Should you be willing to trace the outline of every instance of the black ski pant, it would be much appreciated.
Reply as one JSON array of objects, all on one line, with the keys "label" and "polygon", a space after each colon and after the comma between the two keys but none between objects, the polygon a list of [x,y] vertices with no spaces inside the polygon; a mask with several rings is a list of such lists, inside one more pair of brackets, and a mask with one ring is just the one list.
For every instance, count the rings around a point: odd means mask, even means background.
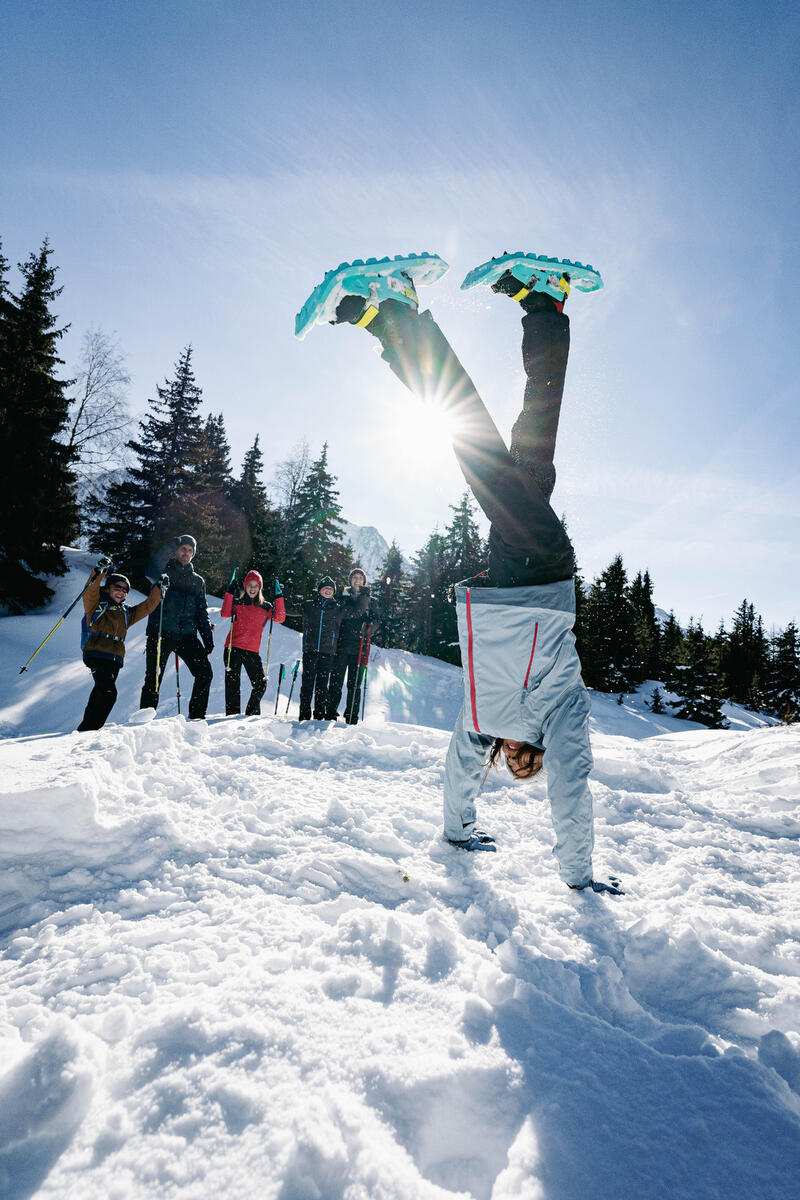
[{"label": "black ski pant", "polygon": [[308,651],[303,654],[302,663],[302,676],[299,706],[299,720],[311,719],[313,698],[313,718],[319,720],[331,719],[335,711],[334,698],[329,695],[331,674],[335,659],[334,655],[319,653],[315,651]]},{"label": "black ski pant", "polygon": [[401,301],[386,300],[368,329],[380,339],[384,358],[401,381],[423,399],[439,405],[453,417],[453,445],[461,470],[477,501],[490,522],[489,549],[489,581],[497,586],[539,585],[573,577],[575,567],[574,553],[565,529],[548,502],[555,480],[553,458],[569,348],[569,319],[557,310],[528,313],[523,318],[523,359],[527,380],[522,411],[514,425],[510,452],[475,387],[429,312],[417,314]]},{"label": "black ski pant", "polygon": [[85,664],[91,671],[94,683],[78,731],[96,730],[103,727],[117,699],[116,679],[123,664],[106,661],[89,661]]},{"label": "black ski pant", "polygon": [[161,642],[160,668],[157,691],[156,684],[156,668],[158,640],[157,635],[148,635],[146,642],[146,665],[145,678],[140,699],[140,708],[157,708],[161,683],[169,659],[174,652],[187,666],[194,679],[188,712],[189,719],[203,719],[206,715],[213,672],[207,655],[199,639],[194,635],[178,638],[168,635],[162,635]]},{"label": "black ski pant", "polygon": [[[362,673],[358,651],[344,655],[337,654],[332,671],[329,692],[329,705],[331,713],[338,709],[346,677],[347,683],[346,703],[342,714],[348,723],[353,724],[358,723],[360,712]],[[365,637],[363,646],[367,646]]]},{"label": "black ski pant", "polygon": [[226,670],[225,675],[225,707],[226,715],[240,714],[241,708],[240,688],[241,684],[241,671],[243,667],[252,685],[252,689],[244,715],[261,715],[260,702],[266,690],[267,683],[263,665],[259,653],[255,651],[232,647],[230,651],[230,660],[228,665],[228,650],[225,651]]}]

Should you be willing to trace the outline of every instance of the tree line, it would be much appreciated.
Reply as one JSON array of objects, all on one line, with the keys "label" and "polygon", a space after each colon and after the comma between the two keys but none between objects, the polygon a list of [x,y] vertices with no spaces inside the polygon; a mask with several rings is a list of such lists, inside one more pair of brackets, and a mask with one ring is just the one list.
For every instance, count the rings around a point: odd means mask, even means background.
[{"label": "tree line", "polygon": [[[202,416],[202,391],[194,375],[192,346],[183,348],[171,373],[148,400],[145,415],[133,426],[123,401],[128,377],[118,344],[96,329],[85,336],[82,363],[74,379],[60,379],[59,339],[65,334],[51,309],[59,293],[48,242],[19,266],[23,287],[14,295],[7,286],[8,264],[0,252],[0,443],[2,514],[0,533],[0,602],[8,612],[23,612],[44,603],[52,593],[40,576],[66,570],[61,548],[81,534],[92,551],[111,551],[138,587],[145,586],[144,570],[153,549],[177,534],[190,531],[200,543],[199,561],[210,593],[221,594],[229,584],[233,567],[258,569],[267,581],[279,578],[286,592],[288,625],[299,629],[301,605],[323,574],[345,579],[354,563],[352,547],[344,540],[337,480],[329,467],[327,443],[314,458],[305,440],[276,468],[269,487],[264,483],[264,459],[257,435],[235,473],[222,412]],[[732,628],[706,633],[698,620],[682,629],[673,615],[658,621],[648,570],[629,579],[620,555],[589,585],[577,574],[575,631],[587,686],[622,697],[648,680],[659,680],[679,698],[670,702],[673,713],[718,728],[724,724],[720,705],[727,699],[791,722],[800,721],[800,643],[795,622],[768,636],[753,605],[745,599],[733,615]],[[381,644],[458,663],[460,658],[452,585],[484,570],[487,554],[470,494],[463,494],[443,529],[436,528],[409,564],[394,541],[372,585],[381,609]],[[663,711],[667,702],[658,687],[651,696],[653,711]]]}]

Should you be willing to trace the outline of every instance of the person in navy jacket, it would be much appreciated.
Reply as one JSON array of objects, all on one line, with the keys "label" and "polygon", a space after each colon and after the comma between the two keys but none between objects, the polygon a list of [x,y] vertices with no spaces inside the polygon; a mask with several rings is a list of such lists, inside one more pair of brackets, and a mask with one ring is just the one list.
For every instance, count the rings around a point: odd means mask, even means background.
[{"label": "person in navy jacket", "polygon": [[303,615],[302,680],[300,696],[299,717],[301,721],[311,719],[313,701],[313,717],[317,720],[335,719],[335,701],[329,697],[331,672],[334,665],[343,610],[335,595],[336,589],[335,581],[327,575],[318,582],[315,597],[304,604]]},{"label": "person in navy jacket", "polygon": [[285,621],[285,604],[277,581],[274,607],[263,595],[263,579],[259,571],[251,570],[245,575],[244,585],[237,600],[229,589],[224,595],[221,613],[223,619],[233,619],[224,646],[226,715],[239,714],[241,710],[240,687],[243,666],[252,685],[251,694],[244,715],[260,715],[260,702],[266,690],[267,682],[260,652],[263,630],[271,620],[279,624]]},{"label": "person in navy jacket", "polygon": [[[212,628],[209,620],[204,579],[194,571],[192,561],[198,544],[192,535],[185,534],[171,540],[154,555],[146,569],[146,574],[152,583],[166,574],[169,586],[162,602],[163,612],[151,612],[147,627],[145,679],[140,698],[140,708],[157,708],[160,684],[170,655],[174,652],[186,665],[194,678],[188,713],[189,720],[205,718],[213,673],[209,660],[214,645]],[[160,668],[157,680],[157,670],[159,633],[161,637]]]}]

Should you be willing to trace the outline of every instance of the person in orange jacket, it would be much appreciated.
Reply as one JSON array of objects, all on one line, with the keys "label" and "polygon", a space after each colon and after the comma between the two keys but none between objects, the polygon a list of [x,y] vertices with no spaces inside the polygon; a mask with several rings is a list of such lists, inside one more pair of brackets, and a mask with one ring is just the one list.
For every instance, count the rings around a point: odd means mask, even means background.
[{"label": "person in orange jacket", "polygon": [[135,606],[128,606],[124,602],[131,586],[127,577],[99,565],[91,572],[89,585],[83,596],[85,615],[82,622],[82,636],[81,641],[84,664],[91,670],[94,682],[78,731],[96,730],[104,726],[117,698],[116,679],[124,663],[126,633],[129,627],[146,617],[158,607],[164,590],[160,582],[156,582],[147,598]]},{"label": "person in orange jacket", "polygon": [[266,690],[266,678],[260,655],[261,638],[266,624],[272,620],[280,624],[285,621],[285,604],[277,579],[274,605],[265,599],[263,593],[263,578],[259,572],[252,570],[245,575],[243,588],[237,600],[229,589],[225,594],[221,611],[222,619],[233,618],[230,631],[225,642],[224,655],[226,665],[225,684],[226,715],[240,714],[241,670],[243,666],[252,684],[252,691],[246,707],[245,715],[260,715],[260,702]]}]

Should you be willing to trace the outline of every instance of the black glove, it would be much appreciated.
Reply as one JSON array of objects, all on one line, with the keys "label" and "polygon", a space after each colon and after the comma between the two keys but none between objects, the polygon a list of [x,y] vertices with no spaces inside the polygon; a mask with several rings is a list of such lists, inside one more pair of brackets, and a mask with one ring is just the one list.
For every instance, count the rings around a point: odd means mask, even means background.
[{"label": "black glove", "polygon": [[170,584],[169,576],[166,573],[161,575],[159,579],[156,581],[160,589],[163,596],[168,591]]},{"label": "black glove", "polygon": [[214,650],[214,642],[213,635],[210,633],[202,636],[202,641],[205,652],[209,657]]}]

